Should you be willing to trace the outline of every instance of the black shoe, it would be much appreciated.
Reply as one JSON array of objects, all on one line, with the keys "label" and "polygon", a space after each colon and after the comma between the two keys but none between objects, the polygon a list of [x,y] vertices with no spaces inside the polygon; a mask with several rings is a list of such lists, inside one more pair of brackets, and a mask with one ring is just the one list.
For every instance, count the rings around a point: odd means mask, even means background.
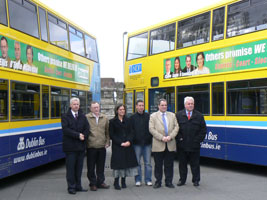
[{"label": "black shoe", "polygon": [[68,193],[74,195],[76,194],[76,191],[74,190],[68,190]]},{"label": "black shoe", "polygon": [[155,189],[157,189],[161,187],[161,184],[157,183],[155,183],[153,187]]},{"label": "black shoe", "polygon": [[183,182],[179,180],[179,183],[178,181],[177,186],[181,186],[185,185],[185,182]]},{"label": "black shoe", "polygon": [[175,188],[175,186],[171,183],[166,183],[166,187],[171,188]]},{"label": "black shoe", "polygon": [[114,181],[114,188],[117,190],[121,190],[121,188],[119,184],[119,178],[115,178]]},{"label": "black shoe", "polygon": [[196,187],[199,186],[199,182],[197,181],[192,184]]},{"label": "black shoe", "polygon": [[121,188],[127,188],[126,182],[126,178],[121,178]]},{"label": "black shoe", "polygon": [[80,188],[75,190],[78,192],[87,192],[89,190],[86,189]]},{"label": "black shoe", "polygon": [[117,190],[121,190],[121,188],[119,184],[114,184],[114,188]]}]

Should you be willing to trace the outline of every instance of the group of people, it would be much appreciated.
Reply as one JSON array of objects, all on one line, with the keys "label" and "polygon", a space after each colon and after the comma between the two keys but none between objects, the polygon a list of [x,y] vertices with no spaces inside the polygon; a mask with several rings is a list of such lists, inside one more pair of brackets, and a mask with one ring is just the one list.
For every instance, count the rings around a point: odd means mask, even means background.
[{"label": "group of people", "polygon": [[200,75],[205,74],[209,74],[210,72],[209,68],[205,66],[204,65],[205,57],[203,52],[199,52],[198,54],[197,52],[196,59],[197,67],[191,64],[191,55],[186,55],[185,60],[186,65],[182,70],[180,62],[180,57],[176,57],[174,60],[174,70],[172,73],[171,68],[171,59],[166,59],[165,64],[165,69],[166,73],[164,74],[164,78],[166,79],[171,78],[175,78],[183,76]]},{"label": "group of people", "polygon": [[14,52],[15,58],[13,61],[8,55],[8,41],[4,36],[0,38],[1,52],[2,55],[0,59],[0,66],[17,70],[30,72],[34,73],[38,73],[38,69],[37,67],[33,65],[33,50],[32,46],[28,45],[27,44],[26,51],[27,62],[23,63],[21,59],[21,46],[20,42],[16,41],[14,43]]},{"label": "group of people", "polygon": [[[200,152],[200,143],[204,140],[206,133],[206,125],[203,115],[194,109],[194,99],[187,96],[184,100],[185,109],[175,114],[167,111],[167,101],[164,99],[160,99],[158,105],[158,111],[150,115],[144,111],[144,101],[140,100],[136,101],[136,112],[130,118],[126,117],[126,107],[122,104],[115,107],[115,117],[109,121],[105,114],[100,113],[100,106],[98,102],[92,102],[90,108],[91,112],[85,116],[79,108],[80,104],[79,98],[72,98],[70,101],[70,108],[68,112],[62,115],[63,145],[63,150],[66,155],[66,175],[69,194],[75,194],[80,191],[87,191],[82,187],[81,180],[82,171],[85,152],[87,152],[87,176],[90,182],[89,186],[91,191],[95,191],[101,188],[107,190],[110,186],[105,183],[105,177],[104,173],[105,169],[106,150],[110,145],[110,139],[112,142],[111,169],[113,169],[114,187],[117,191],[127,187],[126,182],[126,177],[135,177],[135,186],[141,186],[143,179],[146,186],[152,186],[156,189],[161,187],[164,168],[165,180],[165,186],[169,188],[174,188],[173,181],[173,169],[175,154],[176,150],[179,154],[179,168],[180,178],[177,186],[181,186],[186,183],[187,175],[187,164],[190,164],[193,177],[192,178],[193,186],[199,186],[200,176],[200,168],[199,164]],[[152,177],[151,152],[153,155],[155,164],[154,171],[155,181],[153,186]],[[142,178],[142,170],[141,161],[142,157],[144,161],[144,178]]]}]

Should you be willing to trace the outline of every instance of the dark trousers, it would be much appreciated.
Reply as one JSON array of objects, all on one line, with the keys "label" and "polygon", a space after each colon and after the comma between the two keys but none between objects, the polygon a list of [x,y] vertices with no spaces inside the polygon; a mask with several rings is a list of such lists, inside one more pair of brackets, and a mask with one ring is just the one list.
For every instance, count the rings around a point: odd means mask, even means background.
[{"label": "dark trousers", "polygon": [[68,190],[77,190],[82,189],[81,180],[82,171],[84,158],[85,154],[83,151],[78,151],[76,152],[65,152],[66,158],[66,177],[68,186]]},{"label": "dark trousers", "polygon": [[189,163],[191,168],[192,176],[192,182],[199,182],[200,180],[200,167],[199,163],[200,157],[200,151],[198,150],[199,151],[190,152],[179,149],[179,167],[180,181],[185,183],[187,178],[188,169],[187,168],[187,164]]},{"label": "dark trousers", "polygon": [[104,148],[88,148],[87,151],[87,166],[88,170],[87,172],[87,176],[90,182],[90,186],[94,186],[101,185],[105,180],[104,172],[105,166],[106,153],[106,149]]},{"label": "dark trousers", "polygon": [[164,165],[165,183],[167,184],[171,184],[173,179],[173,166],[175,154],[174,152],[170,152],[166,145],[165,151],[161,152],[155,152],[153,153],[155,165],[154,174],[156,179],[156,183],[161,184],[162,180],[163,170],[163,165]]}]

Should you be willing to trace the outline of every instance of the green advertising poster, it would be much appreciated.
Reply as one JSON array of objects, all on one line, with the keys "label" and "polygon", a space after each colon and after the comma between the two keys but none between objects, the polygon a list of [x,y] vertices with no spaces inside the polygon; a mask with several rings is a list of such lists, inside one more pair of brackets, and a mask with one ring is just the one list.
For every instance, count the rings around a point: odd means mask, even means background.
[{"label": "green advertising poster", "polygon": [[64,80],[72,81],[87,84],[89,84],[89,66],[82,64],[60,56],[53,54],[31,46],[8,38],[0,35],[1,41],[0,67],[4,67],[36,74],[57,78]]},{"label": "green advertising poster", "polygon": [[262,40],[256,42],[248,43],[219,49],[203,52],[199,52],[195,54],[185,55],[183,56],[164,59],[163,67],[165,79],[174,78],[185,76],[190,76],[206,74],[210,74],[241,70],[265,67],[267,62],[266,47],[267,40]]}]

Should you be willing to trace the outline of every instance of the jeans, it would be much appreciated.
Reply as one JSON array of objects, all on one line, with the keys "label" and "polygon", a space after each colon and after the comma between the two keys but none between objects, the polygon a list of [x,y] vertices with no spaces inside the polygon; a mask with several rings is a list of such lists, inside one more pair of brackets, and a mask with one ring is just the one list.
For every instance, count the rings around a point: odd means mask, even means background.
[{"label": "jeans", "polygon": [[134,145],[134,147],[138,164],[138,174],[139,175],[135,176],[135,182],[142,182],[142,171],[141,162],[141,158],[143,155],[144,164],[145,174],[144,172],[145,178],[145,183],[150,182],[152,182],[152,173],[151,156],[151,144],[149,145],[143,145],[145,146],[139,145]]}]

